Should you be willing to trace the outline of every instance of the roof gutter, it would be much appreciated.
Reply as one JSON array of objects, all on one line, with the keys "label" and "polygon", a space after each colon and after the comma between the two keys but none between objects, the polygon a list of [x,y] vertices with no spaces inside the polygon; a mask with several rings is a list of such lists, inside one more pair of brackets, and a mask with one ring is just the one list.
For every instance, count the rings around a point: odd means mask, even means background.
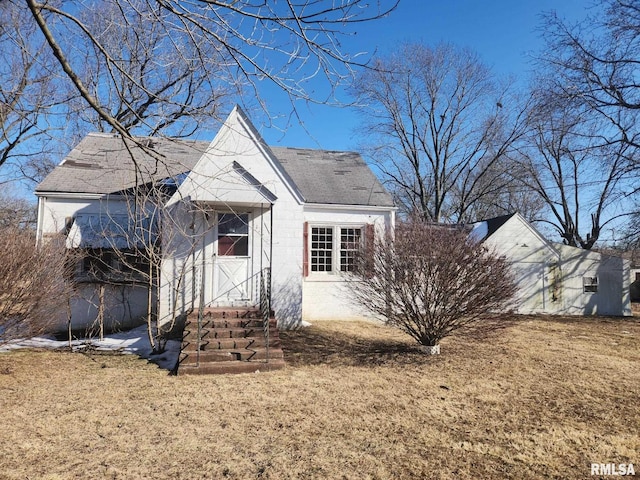
[{"label": "roof gutter", "polygon": [[81,199],[86,199],[90,200],[97,199],[102,199],[114,196],[115,197],[120,197],[124,195],[117,193],[96,193],[74,192],[66,192],[44,191],[35,191],[34,194],[38,197],[51,197],[58,198]]},{"label": "roof gutter", "polygon": [[340,211],[349,210],[376,211],[391,211],[395,212],[399,209],[394,206],[359,205],[336,204],[316,203],[304,203],[304,209],[336,210]]}]

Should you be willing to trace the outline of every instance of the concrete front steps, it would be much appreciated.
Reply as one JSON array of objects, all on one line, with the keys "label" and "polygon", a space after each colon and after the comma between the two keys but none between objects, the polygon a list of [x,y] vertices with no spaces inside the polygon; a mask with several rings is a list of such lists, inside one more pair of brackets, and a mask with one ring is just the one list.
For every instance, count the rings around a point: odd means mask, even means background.
[{"label": "concrete front steps", "polygon": [[198,348],[198,312],[193,312],[187,319],[183,335],[180,357],[177,371],[178,375],[187,374],[221,374],[261,372],[282,369],[285,365],[275,318],[271,317],[269,324],[269,341],[268,362],[263,327],[263,322],[257,309],[253,308],[208,308],[204,310],[200,333],[199,352]]}]

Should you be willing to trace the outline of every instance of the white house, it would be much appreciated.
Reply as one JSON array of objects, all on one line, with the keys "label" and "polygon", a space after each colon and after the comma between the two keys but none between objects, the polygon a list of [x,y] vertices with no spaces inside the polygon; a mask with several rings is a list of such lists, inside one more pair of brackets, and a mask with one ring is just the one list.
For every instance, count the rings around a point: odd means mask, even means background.
[{"label": "white house", "polygon": [[511,264],[518,287],[517,302],[518,312],[523,314],[542,313],[572,315],[606,315],[617,316],[632,315],[628,285],[630,262],[622,258],[589,251],[548,241],[517,212],[474,224],[470,235],[484,242],[498,254],[504,256]]},{"label": "white house", "polygon": [[[200,306],[249,306],[258,304],[260,279],[271,273],[272,306],[281,325],[291,325],[304,320],[361,318],[366,312],[351,302],[344,275],[352,269],[356,251],[374,235],[393,227],[396,215],[392,199],[360,156],[355,153],[267,146],[242,110],[236,106],[212,142],[146,138],[134,144],[112,134],[91,134],[84,138],[36,189],[38,200],[38,238],[44,242],[49,235],[65,234],[68,247],[85,250],[88,256],[78,265],[79,293],[72,306],[72,323],[77,329],[93,323],[102,307],[106,324],[124,327],[143,318],[150,304],[161,325]],[[160,258],[155,269],[151,260],[142,261],[142,257]]]}]

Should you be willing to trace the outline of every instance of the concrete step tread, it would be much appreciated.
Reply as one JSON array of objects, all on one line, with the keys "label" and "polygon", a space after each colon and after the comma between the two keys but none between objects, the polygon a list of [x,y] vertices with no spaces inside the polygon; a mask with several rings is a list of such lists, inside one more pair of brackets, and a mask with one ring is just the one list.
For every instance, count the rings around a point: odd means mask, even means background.
[{"label": "concrete step tread", "polygon": [[[203,310],[203,315],[204,317],[220,319],[222,318],[231,319],[235,318],[238,319],[243,318],[247,319],[258,318],[262,316],[260,309],[253,307],[208,307]],[[188,318],[198,318],[199,312],[197,308],[188,315]],[[270,316],[274,317],[274,312],[270,311]]]},{"label": "concrete step tread", "polygon": [[[244,338],[262,336],[264,335],[261,328],[241,328],[228,328],[206,329],[201,329],[201,334],[202,338]],[[182,338],[188,338],[190,337],[197,338],[197,330],[193,331],[185,331],[185,336]]]},{"label": "concrete step tread", "polygon": [[[264,360],[267,356],[267,348],[261,348],[259,349],[238,349],[216,350],[206,350],[198,352],[196,351],[185,351],[181,352],[180,357],[181,364],[185,364],[196,363],[200,358],[200,362],[225,362],[238,360],[245,361]],[[277,359],[284,358],[284,354],[281,348],[269,348],[268,353],[269,359]]]},{"label": "concrete step tread", "polygon": [[[230,319],[216,319],[204,318],[202,321],[201,328],[225,328],[230,327],[235,328],[254,327],[258,327],[262,328],[263,324],[263,319],[238,319],[234,318]],[[193,329],[197,328],[198,320],[197,318],[193,319],[188,319],[185,324],[185,328]],[[275,328],[277,325],[277,320],[271,319],[269,322],[271,327]]]},{"label": "concrete step tread", "polygon": [[[266,343],[264,337],[249,337],[245,338],[237,338],[219,339],[205,340],[200,343],[200,351],[239,349],[249,349],[264,348]],[[194,351],[198,350],[198,344],[196,340],[192,341],[184,341],[182,347],[181,351]],[[279,337],[270,337],[269,342],[270,348],[281,348],[281,343]]]}]

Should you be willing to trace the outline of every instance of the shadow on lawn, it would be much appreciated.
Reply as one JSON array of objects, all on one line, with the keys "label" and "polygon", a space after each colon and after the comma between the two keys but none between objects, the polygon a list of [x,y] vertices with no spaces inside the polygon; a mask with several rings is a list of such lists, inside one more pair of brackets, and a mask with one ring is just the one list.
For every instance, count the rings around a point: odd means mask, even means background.
[{"label": "shadow on lawn", "polygon": [[427,363],[434,358],[427,356],[419,350],[417,345],[413,345],[410,340],[406,342],[390,339],[374,339],[356,335],[338,330],[334,331],[312,327],[297,330],[280,332],[282,347],[287,364],[294,366],[315,365],[348,366],[390,366]]},{"label": "shadow on lawn", "polygon": [[[406,340],[398,339],[397,334],[384,333],[392,331],[377,327],[367,328],[368,324],[361,324],[357,327],[367,331],[361,335],[352,328],[337,323],[324,325],[320,324],[297,330],[281,331],[280,336],[286,362],[292,366],[315,365],[352,366],[401,366],[425,364],[441,361],[442,355],[430,356],[421,351],[413,339],[407,336]],[[512,316],[498,316],[486,320],[477,328],[471,328],[465,331],[456,332],[455,341],[444,340],[443,346],[446,357],[461,355],[467,356],[481,344],[486,351],[487,346],[500,348],[496,341],[504,331],[522,319]]]}]

